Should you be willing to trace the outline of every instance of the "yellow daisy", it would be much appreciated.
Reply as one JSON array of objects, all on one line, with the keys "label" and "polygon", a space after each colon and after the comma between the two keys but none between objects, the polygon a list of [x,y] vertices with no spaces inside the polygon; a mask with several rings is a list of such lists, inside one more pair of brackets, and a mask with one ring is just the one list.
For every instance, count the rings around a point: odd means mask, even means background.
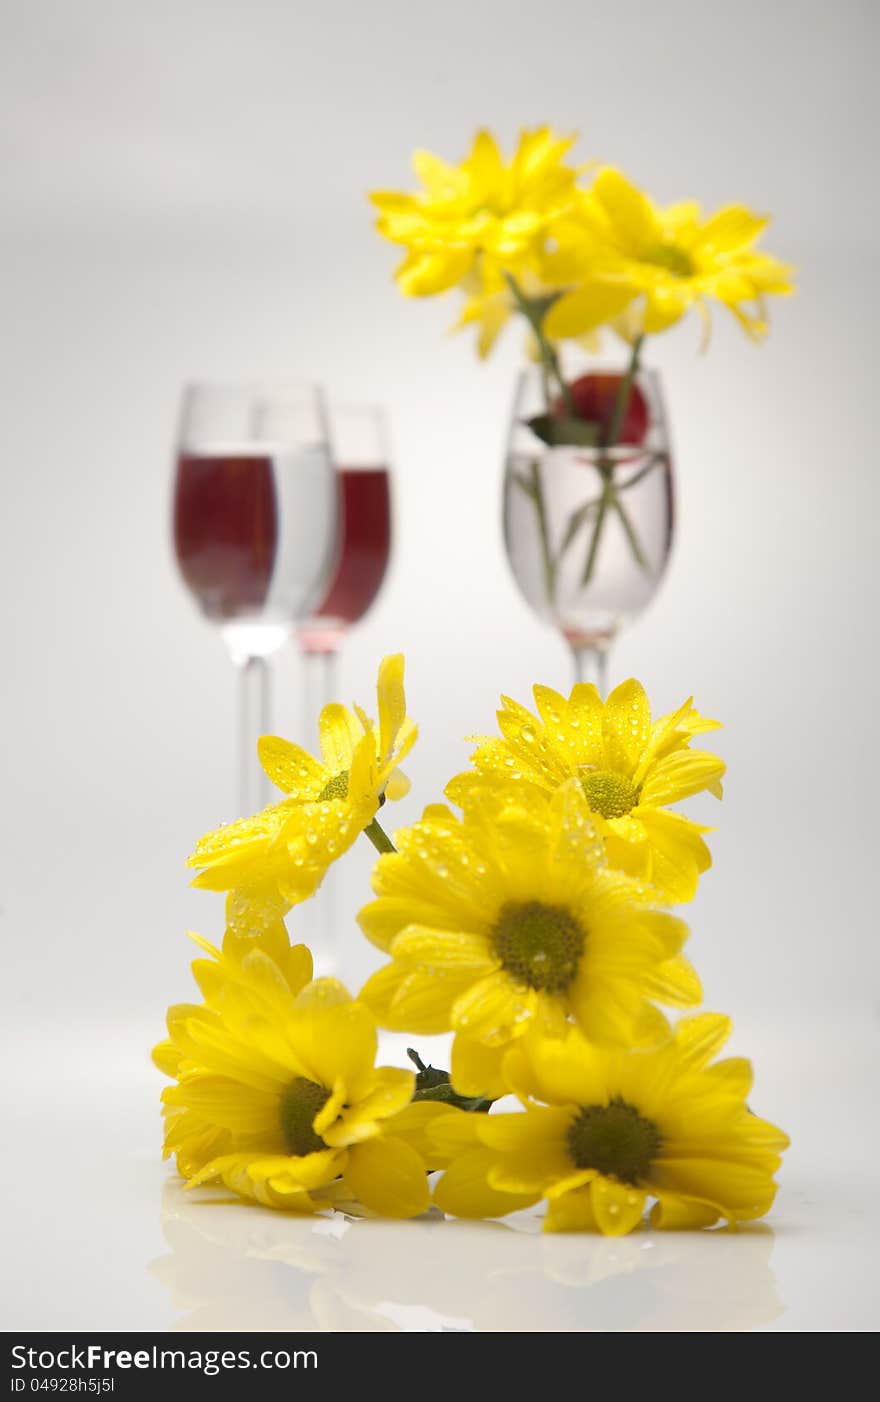
[{"label": "yellow daisy", "polygon": [[522,133],[511,162],[506,163],[493,136],[487,131],[478,132],[469,155],[458,167],[422,149],[414,154],[413,166],[423,188],[413,194],[379,191],[370,196],[379,213],[376,228],[385,238],[409,250],[394,275],[403,294],[416,297],[434,295],[461,283],[473,271],[483,253],[503,268],[515,269],[539,249],[548,226],[573,204],[577,171],[563,163],[575,137],[562,137],[547,125]]},{"label": "yellow daisy", "polygon": [[792,269],[754,246],[769,221],[742,206],[730,205],[703,219],[699,205],[691,200],[662,208],[612,166],[600,169],[590,190],[581,194],[576,215],[554,231],[559,251],[546,260],[559,284],[571,287],[551,308],[544,323],[548,336],[564,338],[579,335],[609,320],[609,289],[620,291],[620,313],[628,302],[639,301],[635,323],[632,308],[628,314],[630,336],[664,331],[696,305],[708,323],[708,303],[715,301],[726,307],[754,339],[767,334],[766,296],[792,293]]},{"label": "yellow daisy", "polygon": [[446,797],[459,804],[486,785],[503,786],[513,779],[551,794],[574,777],[579,781],[591,811],[592,821],[604,839],[610,865],[657,886],[671,902],[693,899],[700,874],[711,866],[711,857],[701,834],[709,830],[670,810],[668,806],[706,789],[720,799],[725,765],[716,755],[689,749],[693,736],[720,727],[718,722],[701,717],[689,699],[676,711],[652,723],[649,701],[640,683],[631,679],[618,686],[604,703],[593,684],[576,684],[568,699],[544,686],[533,688],[538,715],[504,696],[498,716],[502,738],[484,740],[471,758],[478,773],[460,775],[447,786]]},{"label": "yellow daisy", "polygon": [[377,686],[379,721],[377,727],[358,706],[352,711],[339,704],[324,706],[319,719],[320,761],[295,744],[271,735],[259,740],[259,757],[266,774],[287,797],[255,815],[216,829],[201,839],[187,863],[201,870],[193,884],[204,889],[236,892],[227,915],[232,922],[250,926],[267,913],[270,920],[314,893],[329,866],[353,844],[359,834],[373,825],[376,814],[385,799],[400,799],[408,790],[409,782],[396,766],[410,750],[417,736],[416,726],[407,716],[403,683],[405,659],[400,654],[385,658],[380,666]]},{"label": "yellow daisy", "polygon": [[626,875],[609,870],[580,785],[572,780],[547,800],[526,790],[473,796],[460,821],[443,805],[429,808],[420,822],[396,835],[400,851],[379,858],[372,883],[378,898],[363,909],[358,919],[367,937],[391,956],[391,962],[369,979],[361,994],[384,1027],[426,1034],[455,1030],[451,1075],[456,1089],[467,1096],[496,1093],[502,1048],[535,1024],[551,1035],[562,1035],[569,1015],[596,1041],[618,1043],[657,1039],[669,1032],[653,1001],[685,1006],[699,1002],[699,980],[679,953],[688,933],[684,922],[652,907],[657,896]]},{"label": "yellow daisy", "polygon": [[291,947],[282,925],[249,940],[228,930],[222,952],[195,936],[209,957],[192,964],[205,1004],[172,1006],[168,1015],[169,1039],[154,1050],[154,1062],[176,1082],[163,1092],[166,1157],[173,1154],[189,1186],[221,1182],[240,1197],[273,1207],[308,1213],[340,1197],[355,1198],[379,1215],[409,1217],[426,1210],[429,1199],[425,1163],[407,1137],[420,1133],[435,1106],[416,1114],[414,1125],[394,1119],[411,1101],[416,1079],[411,1071],[374,1065],[377,1047],[376,1023],[368,1010],[332,978],[311,982],[311,956],[303,946]]},{"label": "yellow daisy", "polygon": [[525,1037],[504,1059],[506,1085],[521,1099],[525,1112],[480,1116],[454,1112],[436,1121],[431,1132],[455,1157],[435,1191],[435,1201],[443,1210],[464,1217],[496,1217],[547,1199],[546,1231],[598,1230],[607,1235],[624,1235],[640,1223],[648,1198],[656,1199],[650,1225],[666,1228],[707,1228],[723,1217],[730,1224],[762,1217],[772,1205],[777,1190],[773,1178],[789,1140],[781,1130],[752,1114],[745,1102],[753,1081],[750,1063],[740,1057],[711,1062],[730,1034],[730,1020],[715,1013],[683,1019],[670,1043],[652,1050],[607,1050],[590,1045],[576,1028],[562,1041]]}]

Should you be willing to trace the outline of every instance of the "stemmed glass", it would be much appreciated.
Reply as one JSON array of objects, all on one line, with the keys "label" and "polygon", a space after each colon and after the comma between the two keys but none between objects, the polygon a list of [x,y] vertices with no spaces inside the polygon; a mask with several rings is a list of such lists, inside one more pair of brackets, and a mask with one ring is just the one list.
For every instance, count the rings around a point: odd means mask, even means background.
[{"label": "stemmed glass", "polygon": [[[296,631],[303,667],[303,734],[313,733],[316,716],[322,705],[339,698],[336,675],[339,653],[352,626],[362,619],[372,605],[383,583],[390,555],[392,527],[388,434],[384,411],[372,406],[330,404],[330,434],[337,476],[341,515],[338,554],[328,588],[310,618],[300,622]],[[319,891],[300,916],[301,926],[313,950],[318,974],[335,973],[338,961],[337,898],[337,872],[329,870]]]},{"label": "stemmed glass", "polygon": [[[562,633],[573,653],[577,681],[593,681],[605,694],[608,651],[620,629],[642,612],[656,592],[671,550],[674,521],[674,488],[666,419],[659,379],[655,372],[640,370],[634,381],[617,440],[612,446],[565,444],[551,446],[535,432],[536,427],[552,438],[552,416],[560,407],[549,401],[542,373],[537,367],[521,373],[516,392],[505,469],[503,517],[506,553],[517,585],[532,610]],[[594,366],[594,384],[620,384],[620,374]]]},{"label": "stemmed glass", "polygon": [[384,412],[375,406],[330,404],[330,435],[340,497],[339,548],[329,586],[312,615],[298,624],[297,635],[304,671],[304,728],[311,731],[318,709],[337,696],[336,675],[338,656],[351,626],[361,620],[375,601],[385,577],[391,549],[391,475],[387,425]]},{"label": "stemmed glass", "polygon": [[240,813],[253,813],[268,802],[269,788],[257,761],[256,738],[270,730],[268,658],[285,643],[297,621],[305,618],[324,593],[335,561],[338,524],[338,493],[328,445],[325,408],[320,390],[311,384],[292,383],[278,386],[192,384],[184,390],[179,426],[173,516],[174,547],[182,578],[206,617],[219,627],[239,677],[239,749]]}]

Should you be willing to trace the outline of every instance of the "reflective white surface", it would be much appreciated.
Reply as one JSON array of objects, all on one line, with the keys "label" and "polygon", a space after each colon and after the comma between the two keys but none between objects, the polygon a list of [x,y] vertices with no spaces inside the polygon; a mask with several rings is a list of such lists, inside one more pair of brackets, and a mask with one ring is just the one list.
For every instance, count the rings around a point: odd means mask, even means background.
[{"label": "reflective white surface", "polygon": [[[877,1026],[750,1028],[737,1037],[737,1050],[751,1048],[758,1068],[755,1107],[785,1124],[793,1139],[776,1208],[766,1224],[738,1232],[671,1234],[643,1231],[618,1241],[588,1236],[543,1237],[532,1213],[501,1223],[350,1221],[342,1217],[303,1219],[185,1192],[159,1156],[158,1093],[163,1080],[145,1061],[151,1027],[68,1028],[31,1021],[15,1028],[3,1064],[17,1067],[5,1113],[4,1329],[219,1330],[578,1332],[605,1331],[868,1331],[880,1324],[874,1281],[878,1233],[873,1197],[880,1140],[873,1073],[880,1049]],[[399,1046],[392,1040],[386,1054],[399,1060]]]}]

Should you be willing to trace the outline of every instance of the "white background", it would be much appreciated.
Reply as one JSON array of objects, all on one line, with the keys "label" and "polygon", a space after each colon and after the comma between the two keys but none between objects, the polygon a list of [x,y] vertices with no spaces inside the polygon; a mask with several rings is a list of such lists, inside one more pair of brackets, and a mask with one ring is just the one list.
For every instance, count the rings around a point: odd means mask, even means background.
[{"label": "white background", "polygon": [[[464,735],[491,729],[498,691],[527,700],[531,683],[570,684],[565,646],[527,611],[507,572],[499,531],[500,456],[520,345],[514,332],[489,367],[479,365],[466,336],[449,337],[453,301],[404,302],[390,282],[396,252],[372,234],[367,189],[408,185],[408,153],[419,144],[458,160],[477,124],[490,124],[508,146],[523,123],[581,130],[580,154],[619,164],[662,200],[699,196],[708,208],[735,199],[774,214],[767,248],[798,266],[799,297],[775,304],[771,341],[757,350],[719,315],[710,354],[700,357],[696,323],[655,340],[648,360],[662,370],[674,434],[681,506],[674,563],[655,605],[618,645],[613,676],[639,675],[660,712],[693,694],[701,709],[726,721],[716,744],[730,765],[724,806],[710,809],[716,863],[692,909],[692,947],[709,1003],[739,1017],[757,1063],[777,1055],[760,1109],[783,1116],[818,1153],[829,1146],[814,1118],[833,1099],[847,1163],[864,1173],[868,1093],[846,1095],[880,1012],[876,927],[877,278],[877,4],[569,1],[302,5],[253,0],[2,1],[0,259],[3,287],[1,624],[4,649],[0,895],[6,976],[0,996],[11,1048],[3,1072],[23,1119],[12,1169],[16,1199],[31,1200],[28,1175],[41,1171],[60,1223],[67,1154],[99,1196],[120,1107],[140,1167],[145,1238],[155,1233],[162,1172],[155,1168],[157,1080],[144,1061],[167,1003],[190,995],[186,925],[219,938],[219,903],[187,888],[183,859],[202,830],[235,815],[233,678],[219,639],[201,619],[176,576],[168,538],[171,454],[179,386],[186,377],[309,376],[344,398],[384,401],[392,414],[397,482],[395,561],[384,594],[343,655],[343,697],[369,701],[379,657],[402,648],[421,740],[408,765],[414,793],[389,819],[411,820],[465,761]],[[356,984],[374,962],[352,919],[368,893],[369,849],[353,853],[340,879],[347,975]],[[292,654],[278,665],[276,728],[297,738],[299,672]],[[36,1208],[20,1222],[25,1251],[50,1230]],[[141,1296],[123,1256],[112,1308]],[[50,1315],[16,1314],[15,1323],[66,1323],[60,1285]],[[811,1192],[819,1163],[801,1158],[797,1171]],[[48,1158],[26,1154],[36,1129]],[[102,1230],[97,1196],[88,1232]]]}]

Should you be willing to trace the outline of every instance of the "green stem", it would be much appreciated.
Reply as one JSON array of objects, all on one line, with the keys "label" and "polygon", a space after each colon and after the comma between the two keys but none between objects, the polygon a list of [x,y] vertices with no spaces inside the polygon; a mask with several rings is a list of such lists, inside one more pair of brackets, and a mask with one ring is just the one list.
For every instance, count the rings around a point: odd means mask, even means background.
[{"label": "green stem", "polygon": [[612,504],[618,515],[627,538],[634,557],[640,568],[645,571],[648,567],[647,562],[636,532],[635,527],[618,491],[614,488]]},{"label": "green stem", "polygon": [[375,817],[370,824],[362,830],[365,836],[369,839],[380,854],[395,853],[396,848]]},{"label": "green stem", "polygon": [[644,335],[638,335],[633,343],[629,365],[619,384],[606,437],[602,446],[606,449],[615,447],[618,442],[631,395],[635,377],[638,372],[641,349],[644,341]]},{"label": "green stem", "polygon": [[603,436],[597,467],[603,479],[603,488],[582,578],[582,586],[586,587],[591,581],[596,561],[601,535],[609,508],[616,510],[636,561],[642,569],[646,569],[646,562],[631,519],[619,499],[613,479],[614,461],[608,454],[618,443],[638,370],[644,336],[640,335],[633,342],[629,364],[619,384],[607,431]]},{"label": "green stem", "polygon": [[546,590],[549,603],[554,601],[556,590],[556,565],[550,543],[546,507],[538,460],[533,460],[530,465],[532,488],[531,494],[534,502],[538,521]]},{"label": "green stem", "polygon": [[611,476],[608,472],[604,477],[602,491],[590,541],[582,582],[585,587],[590,583],[595,565],[602,531],[607,512],[615,494]]},{"label": "green stem", "polygon": [[[564,378],[557,353],[551,342],[544,335],[541,324],[542,312],[522,292],[512,274],[506,271],[504,275],[518,308],[526,318],[535,336],[542,362],[547,372],[555,378],[567,411],[572,415],[576,414],[574,403],[570,388]],[[551,411],[548,394],[547,412]]]}]

